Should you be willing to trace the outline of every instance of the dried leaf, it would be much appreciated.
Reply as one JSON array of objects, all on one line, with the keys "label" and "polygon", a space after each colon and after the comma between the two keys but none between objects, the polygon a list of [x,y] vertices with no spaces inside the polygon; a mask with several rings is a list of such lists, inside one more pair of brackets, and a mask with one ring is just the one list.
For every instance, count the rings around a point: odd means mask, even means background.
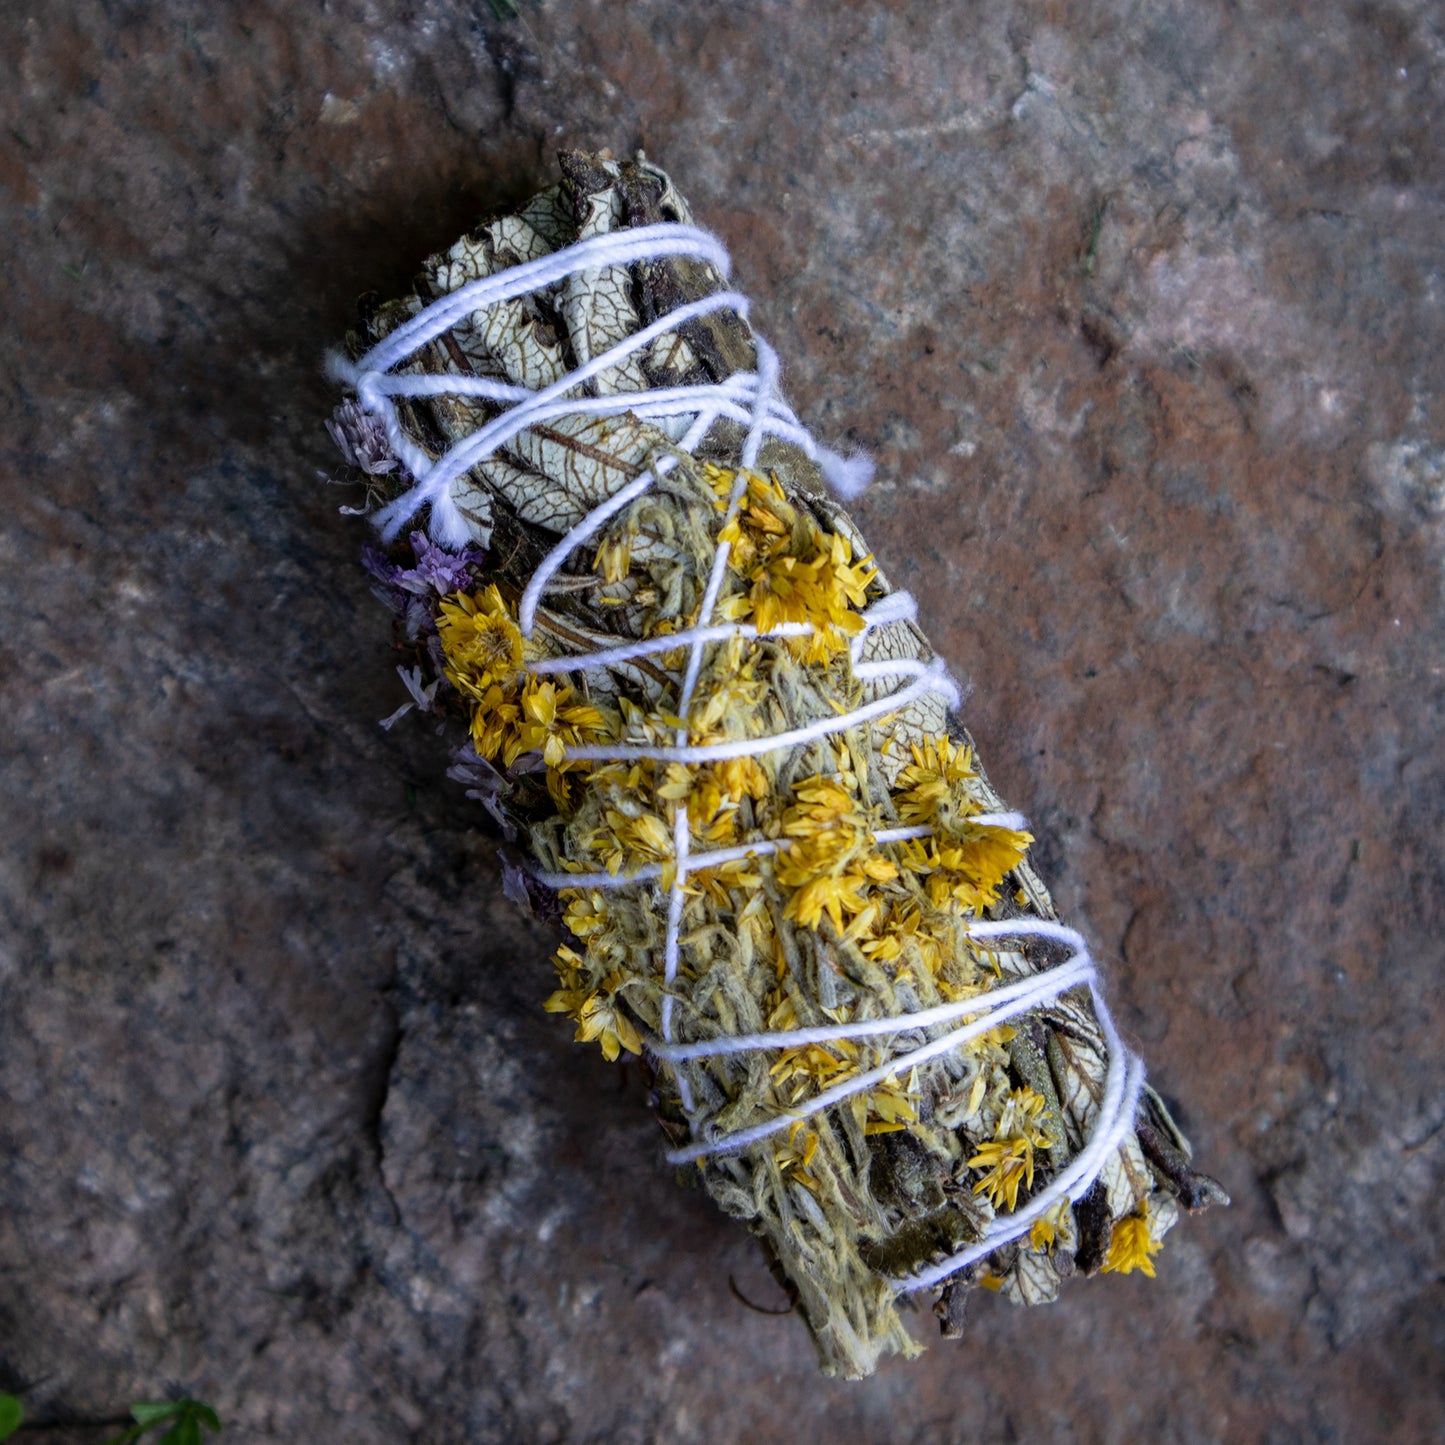
[{"label": "dried leaf", "polygon": [[1034,1252],[1028,1249],[1019,1249],[1013,1263],[1004,1276],[1001,1292],[1015,1304],[1036,1305],[1051,1303],[1058,1298],[1060,1278],[1048,1255]]}]

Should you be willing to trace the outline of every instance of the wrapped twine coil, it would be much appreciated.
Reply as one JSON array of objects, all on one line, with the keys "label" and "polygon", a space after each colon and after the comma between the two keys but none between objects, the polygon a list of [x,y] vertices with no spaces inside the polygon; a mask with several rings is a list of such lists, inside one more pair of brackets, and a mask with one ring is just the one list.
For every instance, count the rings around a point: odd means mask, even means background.
[{"label": "wrapped twine coil", "polygon": [[372,309],[332,373],[353,392],[331,427],[348,460],[370,478],[374,519],[390,551],[368,561],[414,657],[404,675],[416,707],[465,718],[470,738],[455,771],[532,857],[523,892],[557,911],[568,931],[546,1003],[612,1059],[638,1053],[649,1062],[670,1158],[756,1234],[812,1333],[825,1371],[866,1376],[884,1353],[919,1349],[898,1318],[899,1297],[934,1290],[944,1334],[958,1334],[968,1293],[981,1285],[1027,1304],[1048,1301],[1073,1272],[1146,1270],[1178,1212],[1225,1196],[1189,1166],[1189,1149],[1110,1022],[1084,938],[1061,924],[1027,857],[1026,825],[995,796],[955,715],[961,695],[839,501],[865,485],[870,465],[820,447],[781,398],[776,357],[748,326],[746,298],[727,289],[727,254],[654,165],[563,155],[563,182],[429,262],[413,296]]}]

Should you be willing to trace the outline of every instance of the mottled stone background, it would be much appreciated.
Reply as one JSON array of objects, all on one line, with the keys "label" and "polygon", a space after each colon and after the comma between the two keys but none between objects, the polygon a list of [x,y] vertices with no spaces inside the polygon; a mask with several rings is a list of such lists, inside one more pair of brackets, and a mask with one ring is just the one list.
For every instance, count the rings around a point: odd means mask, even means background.
[{"label": "mottled stone background", "polygon": [[[1443,17],[1434,3],[789,4],[539,0],[505,23],[483,3],[10,2],[0,12],[0,256],[4,276],[0,956],[0,1388],[22,1389],[34,1420],[97,1419],[175,1388],[217,1403],[236,1442],[1423,1440],[1442,1431],[1442,1040],[1445,532]],[[320,359],[365,289],[392,289],[488,206],[546,183],[558,145],[647,147],[728,242],[802,414],[821,437],[873,449],[882,478],[857,509],[869,538],[974,691],[966,712],[1001,791],[1034,820],[1042,869],[1102,951],[1123,1021],[1235,1207],[1183,1223],[1148,1279],[1079,1282],[1056,1308],[1027,1314],[984,1299],[965,1339],[854,1385],[818,1381],[802,1326],[742,1307],[778,1299],[747,1238],[668,1177],[635,1069],[609,1067],[540,1011],[550,940],[500,899],[497,856],[423,726],[376,727],[399,700],[385,620],[356,565],[363,526],[337,514]]]}]

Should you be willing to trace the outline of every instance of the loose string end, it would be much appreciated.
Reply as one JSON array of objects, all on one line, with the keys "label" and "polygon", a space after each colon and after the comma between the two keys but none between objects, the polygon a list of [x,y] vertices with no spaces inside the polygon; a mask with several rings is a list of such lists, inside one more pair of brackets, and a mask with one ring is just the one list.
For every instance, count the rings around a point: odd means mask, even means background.
[{"label": "loose string end", "polygon": [[861,451],[845,456],[820,449],[819,466],[830,489],[842,500],[851,501],[863,493],[871,483],[875,473],[875,463],[869,455]]}]

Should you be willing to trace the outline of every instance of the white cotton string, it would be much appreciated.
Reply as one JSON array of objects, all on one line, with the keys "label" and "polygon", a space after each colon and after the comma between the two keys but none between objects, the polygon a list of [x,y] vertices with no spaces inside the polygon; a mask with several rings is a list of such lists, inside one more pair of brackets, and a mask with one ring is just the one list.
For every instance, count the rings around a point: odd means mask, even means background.
[{"label": "white cotton string", "polygon": [[[968,824],[983,827],[992,827],[1019,830],[1027,827],[1027,818],[1022,814],[1014,811],[969,814],[965,820]],[[933,830],[925,826],[888,830],[875,835],[879,841],[890,841],[905,838],[930,836]]]},{"label": "white cotton string", "polygon": [[[699,626],[706,630],[726,575],[726,565],[731,545],[725,541],[718,546],[709,580],[699,613]],[[690,707],[700,672],[705,644],[695,640],[690,646],[690,655],[679,700],[679,715],[685,718]],[[689,731],[684,727],[678,733],[679,741],[684,744]],[[735,503],[729,510],[728,521],[736,508]]]},{"label": "white cotton string", "polygon": [[696,642],[704,643],[727,640],[735,636],[752,639],[811,636],[815,628],[809,623],[784,623],[762,632],[749,625],[724,624],[706,628],[690,628],[682,632],[645,639],[586,654],[572,654],[539,660],[529,664],[531,671],[540,674],[586,670],[601,667],[611,667],[661,653],[675,652]]},{"label": "white cotton string", "polygon": [[[1066,944],[1074,950],[1069,960],[1040,974],[1028,976],[1014,984],[963,1000],[914,1013],[841,1025],[739,1036],[724,1036],[687,1045],[651,1044],[659,1058],[697,1058],[788,1047],[827,1040],[908,1031],[960,1016],[993,1013],[996,1022],[1022,1011],[1016,1000],[1031,997],[1046,985],[1049,998],[1054,998],[1073,985],[1095,975],[1085,939],[1075,930],[1046,920],[1014,919],[971,923],[969,937],[980,939],[1032,936]],[[899,830],[891,832],[915,835],[921,830]],[[882,832],[874,840],[885,841]],[[983,822],[985,814],[974,820]]]},{"label": "white cotton string", "polygon": [[[733,519],[766,438],[792,443],[817,464],[833,491],[850,500],[868,484],[873,464],[866,456],[843,457],[817,444],[778,392],[779,363],[770,345],[755,337],[756,371],[735,373],[719,383],[597,396],[573,395],[579,387],[689,321],[725,308],[747,318],[747,298],[724,290],[676,308],[540,390],[477,375],[396,374],[393,369],[470,317],[587,271],[679,254],[708,260],[726,280],[731,262],[719,240],[697,227],[659,224],[609,233],[473,281],[424,308],[354,363],[333,355],[327,363],[332,376],[353,386],[361,409],[378,421],[415,484],[372,517],[385,539],[391,541],[422,507],[430,507],[429,531],[443,545],[459,550],[470,538],[450,484],[529,428],[560,417],[632,414],[641,419],[694,418],[674,452],[664,452],[561,536],[530,578],[518,609],[521,632],[530,639],[543,592],[571,554],[699,445],[721,417],[748,427],[724,524]],[[1020,1236],[1061,1199],[1082,1197],[1131,1128],[1144,1072],[1125,1048],[1097,989],[1095,965],[1077,931],[1039,918],[972,922],[968,932],[973,939],[1037,937],[1061,943],[1072,951],[1064,963],[966,1000],[884,1019],[679,1044],[671,1041],[687,874],[788,849],[788,840],[766,840],[694,854],[685,803],[675,816],[659,1040],[648,1041],[654,1057],[670,1063],[851,1038],[905,1035],[965,1018],[965,1023],[829,1088],[775,1118],[743,1130],[715,1132],[667,1155],[674,1165],[738,1151],[912,1067],[955,1051],[991,1029],[1080,985],[1089,987],[1109,1058],[1105,1092],[1086,1148],[1022,1209],[996,1220],[980,1242],[892,1285],[900,1292],[927,1288]],[[899,711],[931,692],[959,707],[962,696],[939,659],[861,660],[866,636],[875,627],[917,619],[914,598],[900,591],[877,600],[863,612],[864,630],[849,643],[854,677],[910,679],[905,686],[868,704],[770,736],[693,746],[685,720],[671,746],[588,745],[567,749],[568,760],[706,763],[798,747]],[[677,714],[686,719],[707,647],[732,638],[809,636],[810,624],[787,624],[762,632],[745,624],[714,626],[710,621],[725,578],[729,545],[718,546],[696,621],[684,632],[528,664],[536,674],[614,667],[658,653],[689,649]],[[433,460],[403,427],[394,399],[451,396],[476,398],[504,409]],[[656,880],[668,865],[647,863],[627,874],[532,871],[553,888],[612,888]],[[930,826],[875,831],[879,845],[932,836]],[[1022,829],[1026,821],[1017,813],[1001,812],[969,818],[976,825]],[[684,1110],[693,1114],[692,1089],[680,1070],[675,1073]]]},{"label": "white cotton string", "polygon": [[995,1219],[978,1242],[915,1274],[890,1281],[897,1294],[928,1289],[1020,1237],[1064,1198],[1074,1202],[1087,1193],[1114,1151],[1123,1145],[1132,1129],[1144,1075],[1142,1062],[1125,1048],[1096,983],[1097,973],[1083,937],[1075,930],[1047,920],[1013,919],[974,923],[969,934],[980,939],[1034,936],[1069,945],[1075,952],[1063,963],[985,995],[909,1014],[845,1025],[724,1038],[687,1045],[652,1045],[660,1059],[699,1058],[914,1030],[966,1014],[974,1016],[966,1025],[824,1091],[774,1119],[667,1153],[668,1162],[678,1166],[712,1155],[735,1152],[916,1065],[948,1053],[1009,1019],[1055,1000],[1070,987],[1088,985],[1109,1060],[1105,1089],[1089,1140],[1077,1156],[1021,1209]]},{"label": "white cotton string", "polygon": [[758,336],[755,340],[757,364],[754,415],[740,458],[743,470],[751,470],[756,467],[758,454],[764,439],[766,425],[770,417],[769,399],[775,390],[780,368],[776,352]]},{"label": "white cotton string", "polygon": [[[667,1162],[678,1166],[712,1155],[732,1154],[789,1127],[796,1122],[886,1081],[901,1069],[911,1068],[955,1051],[1010,1017],[1049,1001],[1054,991],[1046,974],[1029,979],[1027,985],[1008,1004],[909,1052],[900,1053],[883,1064],[833,1086],[757,1126],[727,1133],[666,1153]],[[972,1001],[976,1013],[981,1011],[986,994]]]},{"label": "white cotton string", "polygon": [[[675,999],[671,991],[680,968],[680,934],[684,907],[686,873],[690,847],[690,820],[685,798],[677,809],[674,826],[674,873],[669,890],[669,904],[664,957],[664,981],[668,991],[664,994],[660,1018],[663,1040],[670,1040]],[[678,745],[686,747],[690,735],[687,717],[699,677],[705,644],[696,640],[692,643],[678,703],[678,715],[684,720],[677,732]],[[725,578],[730,542],[718,542],[710,575],[698,612],[697,628],[707,629]],[[731,489],[722,530],[733,521],[747,486],[746,471],[739,471]],[[754,435],[759,438],[772,382],[765,387],[760,380],[755,401],[756,413],[747,445],[752,448]],[[680,1069],[675,1072],[682,1107],[690,1117],[694,1107],[690,1082]],[[774,359],[771,375],[776,378],[776,363]],[[767,369],[760,360],[760,375]],[[763,344],[758,342],[761,357]]]},{"label": "white cotton string", "polygon": [[[542,870],[533,866],[529,871],[538,882],[554,889],[618,888],[659,878],[665,871],[663,864],[645,864],[627,874],[606,872],[580,873]],[[791,841],[762,839],[744,844],[690,854],[687,872],[692,873],[755,857],[769,856],[794,846]],[[933,829],[927,825],[913,825],[877,831],[872,834],[873,842],[879,845],[933,836]],[[1021,829],[1028,825],[1024,815],[1014,812],[972,814],[967,821],[976,826]]]},{"label": "white cotton string", "polygon": [[875,626],[886,622],[901,621],[915,621],[917,616],[917,602],[910,593],[902,590],[889,593],[872,604],[864,611],[863,616]]},{"label": "white cotton string", "polygon": [[727,740],[713,744],[664,747],[607,744],[581,745],[567,749],[568,760],[611,761],[652,761],[690,763],[705,763],[759,755],[819,740],[869,721],[898,711],[930,692],[941,694],[954,707],[961,700],[957,686],[950,680],[940,659],[927,664],[914,682],[898,691],[832,718],[825,718],[805,726],[759,738]]},{"label": "white cotton string", "polygon": [[359,407],[381,422],[391,449],[411,476],[416,477],[424,475],[433,464],[429,455],[407,432],[393,403],[384,393],[383,380],[376,372],[356,374],[354,381]]},{"label": "white cotton string", "polygon": [[[592,237],[556,252],[473,281],[437,300],[398,328],[355,363],[355,372],[387,371],[470,316],[530,293],[543,290],[585,270],[677,255],[688,255],[709,261],[726,281],[732,265],[725,247],[717,238],[701,228],[673,223],[660,223]],[[341,378],[354,381],[353,375],[342,369]],[[344,359],[333,364],[344,368]]]},{"label": "white cotton string", "polygon": [[[421,507],[429,504],[433,509],[454,507],[450,497],[450,483],[533,425],[575,412],[575,399],[566,398],[569,391],[623,361],[633,353],[684,322],[721,309],[731,309],[744,317],[748,309],[747,299],[737,293],[720,292],[683,305],[614,345],[489,421],[457,443],[421,472],[418,483],[378,512],[374,520],[384,540],[391,540]],[[385,402],[373,389],[365,396]]]},{"label": "white cotton string", "polygon": [[906,676],[918,678],[930,675],[931,669],[930,664],[920,659],[899,658],[865,662],[854,662],[853,667],[854,676],[863,680],[871,680],[876,678]]},{"label": "white cotton string", "polygon": [[461,396],[500,402],[518,402],[527,400],[533,393],[529,388],[490,377],[431,373],[413,374],[384,374],[371,372],[362,375],[372,395],[412,399],[443,396]]},{"label": "white cotton string", "polygon": [[568,531],[543,559],[524,590],[519,607],[519,624],[522,635],[529,639],[534,631],[535,614],[545,588],[553,575],[562,567],[572,550],[600,530],[613,515],[620,511],[650,486],[655,474],[664,472],[666,463],[673,462],[673,458],[663,458],[653,470],[644,472],[590,512]]},{"label": "white cotton string", "polygon": [[1028,824],[1026,816],[1016,811],[1005,811],[991,814],[981,814],[968,816],[964,821],[970,825],[1001,828],[1016,831],[1027,830]]},{"label": "white cotton string", "polygon": [[[695,449],[719,416],[750,424],[743,464],[753,466],[763,439],[771,434],[802,448],[841,496],[854,497],[871,477],[872,462],[864,456],[843,457],[817,445],[777,391],[778,359],[763,340],[755,339],[759,370],[734,374],[718,384],[668,388],[604,397],[568,397],[568,393],[690,320],[724,308],[746,316],[749,302],[736,292],[721,291],[675,308],[539,391],[485,377],[455,375],[393,375],[392,368],[473,315],[597,267],[626,265],[666,255],[691,254],[711,262],[725,278],[730,268],[725,249],[712,235],[695,227],[662,224],[609,233],[474,281],[432,303],[353,363],[336,354],[327,359],[331,376],[354,386],[360,407],[382,424],[392,448],[416,483],[372,518],[386,541],[393,540],[423,506],[431,507],[429,531],[442,544],[459,549],[468,538],[466,523],[450,494],[451,483],[528,428],[558,416],[631,414],[644,419],[696,414],[681,449]],[[392,398],[447,395],[474,397],[510,407],[434,460],[406,432]]]},{"label": "white cotton string", "polygon": [[[376,380],[373,373],[367,377],[367,394],[372,398],[458,396],[496,402],[523,402],[535,395],[529,389],[490,378],[449,374],[389,375]],[[639,393],[617,392],[600,396],[572,398],[561,414],[595,416],[629,414],[651,420],[699,414],[699,393],[705,389],[697,386],[680,386]],[[751,422],[754,412],[743,403],[756,386],[754,373],[737,373],[707,391],[712,394],[712,404],[708,409],[713,421],[722,416],[743,423]],[[768,433],[801,446],[808,435],[790,408],[773,397],[766,410]]]},{"label": "white cotton string", "polygon": [[932,1287],[1023,1235],[1041,1218],[1063,1200],[1077,1201],[1092,1187],[1112,1154],[1125,1143],[1134,1126],[1138,1100],[1144,1084],[1143,1062],[1124,1047],[1099,990],[1090,983],[1090,994],[1105,1040],[1109,1063],[1104,1095],[1088,1144],[1050,1183],[1019,1210],[995,1219],[981,1240],[917,1273],[889,1282],[897,1293],[910,1293]]},{"label": "white cotton string", "polygon": [[[725,1035],[714,1039],[685,1044],[657,1043],[649,1046],[659,1059],[676,1061],[796,1047],[848,1039],[909,1032],[958,1019],[989,1015],[994,1023],[1012,1016],[1009,1006],[1021,999],[1031,999],[1040,992],[1041,980],[1047,978],[1050,991],[1056,993],[1094,976],[1094,967],[1086,953],[1075,953],[1067,962],[1041,975],[1030,975],[1003,988],[924,1010],[850,1023],[747,1035]],[[907,1067],[911,1056],[902,1054],[894,1065]]]},{"label": "white cotton string", "polygon": [[[676,999],[672,992],[680,967],[680,933],[686,897],[684,883],[689,851],[690,835],[686,803],[678,808],[674,822],[674,875],[669,891],[664,953],[664,982],[667,990],[662,997],[660,1023],[663,1039],[670,1039]],[[692,1114],[694,1106],[690,1082],[681,1070],[675,1072],[681,1106],[688,1115]]]},{"label": "white cotton string", "polygon": [[[702,628],[694,626],[676,633],[632,641],[599,651],[541,659],[529,664],[530,670],[540,674],[587,670],[600,667],[611,667],[661,653],[677,651],[696,642],[724,641],[736,637],[747,639],[765,639],[810,636],[816,631],[812,623],[782,623],[762,631],[749,624],[724,624]],[[856,648],[860,640],[877,627],[916,614],[916,604],[909,594],[903,592],[888,595],[862,611],[864,626],[852,645]],[[894,605],[898,599],[902,599],[903,607]],[[555,573],[549,572],[544,583]]]}]

